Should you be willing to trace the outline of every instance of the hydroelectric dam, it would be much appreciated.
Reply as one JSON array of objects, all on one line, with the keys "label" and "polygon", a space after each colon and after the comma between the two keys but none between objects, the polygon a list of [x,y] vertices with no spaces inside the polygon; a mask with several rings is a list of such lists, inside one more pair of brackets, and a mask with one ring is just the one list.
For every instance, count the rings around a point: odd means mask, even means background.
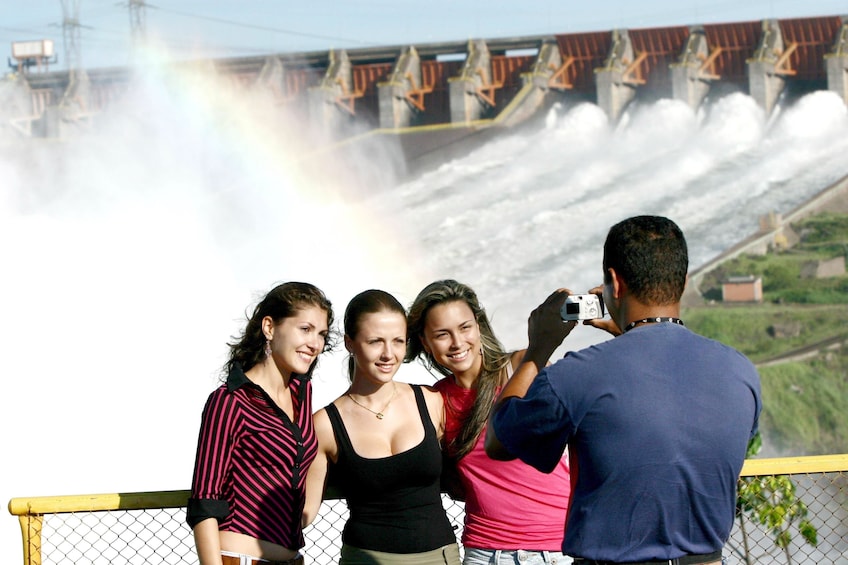
[{"label": "hydroelectric dam", "polygon": [[[844,90],[844,18],[822,18],[592,33],[280,55],[54,73],[16,72],[0,82],[0,260],[9,275],[0,278],[0,330],[9,355],[7,398],[38,400],[13,402],[0,414],[7,450],[27,463],[8,466],[0,498],[75,493],[171,491],[188,487],[197,437],[197,417],[218,376],[228,337],[240,329],[245,308],[278,280],[307,280],[323,289],[339,310],[363,288],[384,288],[408,305],[424,285],[439,278],[454,278],[474,287],[506,348],[525,347],[527,314],[557,286],[583,291],[601,282],[602,245],[609,226],[630,214],[659,214],[675,219],[687,236],[693,270],[748,239],[762,217],[778,211],[787,220],[810,205],[835,208],[818,197],[826,187],[848,184],[848,114]],[[845,563],[845,522],[841,491],[827,503],[836,525],[794,563]],[[374,177],[382,174],[383,156],[368,149],[389,145],[418,173],[373,184],[357,182],[336,151],[352,148],[356,164]],[[314,379],[316,409],[348,387],[343,347],[323,358]],[[0,535],[4,555],[21,555],[21,527],[9,515]],[[600,331],[577,327],[565,347],[576,350],[605,338]],[[307,176],[291,156],[310,149],[319,155],[321,175]],[[418,364],[402,367],[400,379],[434,382]],[[768,541],[761,563],[780,562],[781,555]],[[191,533],[179,522],[185,555],[192,555]],[[277,114],[291,114],[306,123],[297,128]],[[91,562],[107,559],[93,544]],[[325,132],[324,145],[313,141],[313,130]],[[129,527],[128,548],[140,537]],[[727,563],[744,563],[735,553]]]},{"label": "hydroelectric dam", "polygon": [[[782,96],[829,89],[848,102],[848,18],[832,16],[579,33],[331,51],[278,54],[172,64],[177,73],[201,69],[211,71],[239,88],[265,90],[281,105],[307,118],[311,126],[327,132],[334,141],[350,140],[365,133],[396,139],[410,168],[420,168],[492,137],[500,128],[520,125],[565,96],[595,102],[614,122],[633,101],[673,98],[697,108],[711,93],[737,91],[749,94],[769,114]],[[77,69],[64,72],[34,73],[23,68],[8,79],[17,92],[5,127],[25,137],[63,138],[70,129],[89,122],[133,88],[134,68]]]}]

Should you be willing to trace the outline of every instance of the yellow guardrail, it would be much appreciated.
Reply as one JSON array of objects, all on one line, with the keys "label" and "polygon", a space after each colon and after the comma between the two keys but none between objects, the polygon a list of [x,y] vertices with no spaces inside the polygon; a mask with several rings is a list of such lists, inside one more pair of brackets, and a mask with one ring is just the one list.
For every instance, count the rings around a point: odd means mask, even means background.
[{"label": "yellow guardrail", "polygon": [[[42,549],[44,542],[45,517],[54,515],[124,511],[143,511],[184,508],[189,495],[189,490],[168,491],[14,498],[9,501],[8,510],[13,515],[18,516],[22,533],[24,565],[42,565]],[[844,491],[848,478],[848,454],[818,456],[752,459],[746,461],[741,473],[741,477],[789,476],[795,479],[838,472],[836,494],[843,499],[837,502],[837,506],[844,505],[848,494]],[[326,549],[332,542],[328,537],[340,538],[340,531],[332,525],[344,511],[330,507],[331,517],[323,516],[330,525],[319,526],[316,531],[322,541],[316,544]],[[170,516],[165,519],[179,523],[168,531],[173,531],[184,528],[182,545],[184,555],[194,551],[189,530],[178,517]],[[848,536],[844,530],[838,533],[841,539],[830,542],[835,547],[848,547]],[[451,517],[458,524],[462,524],[461,509]],[[71,539],[82,539],[82,533],[67,537]],[[61,562],[74,561],[65,554]],[[819,559],[819,563],[839,562]],[[153,520],[160,527],[164,522]],[[66,541],[65,545],[73,545],[73,541]],[[315,563],[323,560],[312,558]],[[104,558],[104,563],[112,562]],[[328,510],[322,507],[322,513]],[[152,562],[145,559],[144,563]]]},{"label": "yellow guardrail", "polygon": [[23,547],[23,564],[28,565],[42,565],[41,553],[44,516],[51,514],[124,510],[143,510],[155,508],[181,508],[186,506],[190,491],[186,490],[170,491],[79,495],[32,497],[28,498],[14,498],[10,500],[8,507],[10,513],[18,517],[22,533]]},{"label": "yellow guardrail", "polygon": [[745,460],[740,476],[745,477],[767,475],[786,475],[812,473],[848,472],[848,454],[837,454],[833,455],[795,457],[754,459]]}]

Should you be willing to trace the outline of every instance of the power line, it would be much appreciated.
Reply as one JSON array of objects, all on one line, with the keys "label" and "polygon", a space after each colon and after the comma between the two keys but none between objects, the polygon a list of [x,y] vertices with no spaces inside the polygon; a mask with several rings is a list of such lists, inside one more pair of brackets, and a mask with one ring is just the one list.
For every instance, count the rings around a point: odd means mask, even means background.
[{"label": "power line", "polygon": [[200,15],[166,8],[149,6],[163,12],[186,17],[208,21],[231,26],[283,34],[314,39],[326,40],[336,42],[345,42],[357,44],[365,46],[373,46],[374,42],[368,42],[354,39],[301,32],[293,30],[252,24],[226,19]]},{"label": "power line", "polygon": [[39,30],[23,28],[12,28],[8,27],[0,26],[0,31],[14,33],[19,34],[23,33],[28,34],[40,34],[44,33],[44,30]]},{"label": "power line", "polygon": [[[103,34],[107,34],[107,36],[100,36],[91,33],[87,33],[81,37],[82,44],[86,46],[91,46],[99,44],[103,45],[122,46],[126,46],[126,33],[102,28],[86,28],[89,30]],[[235,52],[262,55],[270,52],[269,48],[252,47],[248,47],[241,45],[230,45],[224,44],[204,43],[202,46],[202,51],[210,53],[217,52]],[[164,47],[175,50],[188,50],[197,51],[198,47],[198,43],[176,39],[162,39],[160,44]]]}]

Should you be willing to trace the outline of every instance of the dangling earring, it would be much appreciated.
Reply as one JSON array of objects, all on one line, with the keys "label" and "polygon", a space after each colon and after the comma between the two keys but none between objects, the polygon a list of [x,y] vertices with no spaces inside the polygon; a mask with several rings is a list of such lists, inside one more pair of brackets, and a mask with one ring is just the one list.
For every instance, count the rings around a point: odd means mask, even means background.
[{"label": "dangling earring", "polygon": [[270,344],[270,339],[266,338],[266,342],[265,346],[264,351],[266,358],[270,358],[272,356],[272,352]]},{"label": "dangling earring", "polygon": [[355,371],[355,360],[352,354],[348,353],[346,357],[347,364],[348,370],[348,379],[352,384],[353,378]]},{"label": "dangling earring", "polygon": [[424,361],[424,365],[427,371],[432,373],[436,364],[434,360],[431,355],[428,354],[423,356]]}]

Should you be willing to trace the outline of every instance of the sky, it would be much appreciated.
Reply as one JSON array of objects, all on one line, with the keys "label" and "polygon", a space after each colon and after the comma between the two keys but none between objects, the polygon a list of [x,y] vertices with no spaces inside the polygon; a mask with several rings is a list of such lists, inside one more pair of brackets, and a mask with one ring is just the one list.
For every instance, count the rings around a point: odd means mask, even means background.
[{"label": "sky", "polygon": [[52,70],[65,70],[67,61],[63,39],[63,21],[78,22],[80,63],[85,68],[127,65],[132,51],[130,4],[141,4],[145,36],[175,59],[234,57],[381,46],[426,44],[434,42],[608,30],[615,28],[636,28],[848,14],[848,0],[708,0],[698,1],[674,0],[602,0],[593,2],[560,0],[429,0],[312,0],[308,2],[283,0],[27,0],[23,2],[0,2],[0,56],[11,59],[11,42],[53,39],[58,61]]}]

